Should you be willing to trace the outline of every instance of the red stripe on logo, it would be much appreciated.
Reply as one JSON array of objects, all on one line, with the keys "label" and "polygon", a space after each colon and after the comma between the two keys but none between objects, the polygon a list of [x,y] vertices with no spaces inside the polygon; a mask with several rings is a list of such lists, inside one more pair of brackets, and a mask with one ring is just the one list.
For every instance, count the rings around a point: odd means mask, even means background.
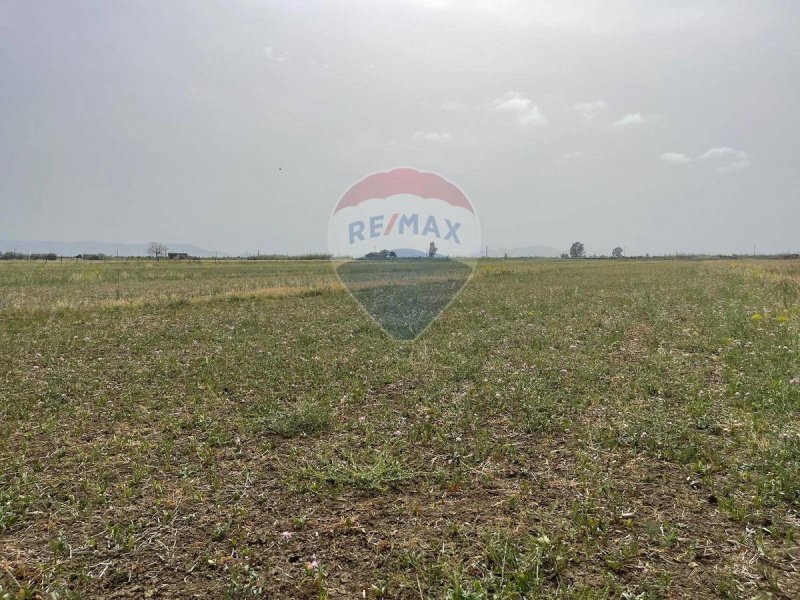
[{"label": "red stripe on logo", "polygon": [[426,199],[435,199],[443,201],[455,207],[461,207],[473,213],[475,212],[470,202],[458,187],[434,173],[420,172],[410,168],[399,168],[388,172],[376,173],[369,176],[352,186],[342,197],[334,210],[334,214],[344,208],[358,205],[366,200],[384,198],[398,194],[410,194]]},{"label": "red stripe on logo", "polygon": [[385,230],[384,235],[389,235],[398,217],[398,213],[394,213],[391,217],[389,222]]}]

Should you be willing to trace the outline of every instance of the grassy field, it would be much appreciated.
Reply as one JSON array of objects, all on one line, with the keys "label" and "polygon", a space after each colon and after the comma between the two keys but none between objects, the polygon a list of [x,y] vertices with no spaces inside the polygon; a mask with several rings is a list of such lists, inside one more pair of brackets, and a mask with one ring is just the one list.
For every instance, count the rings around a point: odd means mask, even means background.
[{"label": "grassy field", "polygon": [[496,261],[483,262],[455,302],[418,340],[404,343],[391,340],[341,288],[330,262],[269,262],[0,264],[0,598],[446,598],[450,599],[800,597],[800,262]]}]

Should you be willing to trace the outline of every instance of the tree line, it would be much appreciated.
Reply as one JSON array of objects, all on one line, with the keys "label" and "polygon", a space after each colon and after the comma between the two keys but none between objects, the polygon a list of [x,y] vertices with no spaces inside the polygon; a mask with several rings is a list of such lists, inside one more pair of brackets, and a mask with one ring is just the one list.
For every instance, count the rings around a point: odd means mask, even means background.
[{"label": "tree line", "polygon": [[55,253],[23,253],[12,251],[6,251],[0,255],[0,260],[42,260],[55,261],[60,257]]},{"label": "tree line", "polygon": [[[562,254],[561,258],[585,258],[585,248],[583,242],[576,241],[571,246],[568,254]],[[624,249],[618,246],[612,249],[611,256],[613,258],[622,258],[624,255]]]}]

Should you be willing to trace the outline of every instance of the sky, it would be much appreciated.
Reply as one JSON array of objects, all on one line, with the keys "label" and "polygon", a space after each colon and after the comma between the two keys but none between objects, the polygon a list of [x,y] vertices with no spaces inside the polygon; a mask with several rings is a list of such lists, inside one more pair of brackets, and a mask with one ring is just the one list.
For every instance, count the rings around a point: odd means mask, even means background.
[{"label": "sky", "polygon": [[618,245],[629,255],[683,252],[800,252],[800,3],[792,0],[596,0],[592,1],[484,0],[226,0],[156,1],[0,0],[0,239],[127,242],[172,241],[233,253],[325,251],[330,210],[348,187],[370,173],[405,166],[438,173],[459,186],[478,209],[485,243],[492,249],[543,245],[565,250],[578,239],[590,254],[608,254]]}]

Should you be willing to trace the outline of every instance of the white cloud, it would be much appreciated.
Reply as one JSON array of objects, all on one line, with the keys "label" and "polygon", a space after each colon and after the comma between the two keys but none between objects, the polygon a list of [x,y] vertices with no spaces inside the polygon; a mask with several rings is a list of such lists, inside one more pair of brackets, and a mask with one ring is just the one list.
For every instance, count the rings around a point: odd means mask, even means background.
[{"label": "white cloud", "polygon": [[616,126],[623,126],[638,125],[644,123],[644,118],[641,113],[630,113],[625,115],[618,120],[613,124]]},{"label": "white cloud", "polygon": [[563,155],[562,158],[567,159],[575,159],[580,158],[585,156],[585,153],[581,151],[572,151]]},{"label": "white cloud", "polygon": [[285,61],[288,57],[288,52],[280,52],[271,46],[263,47],[263,53],[271,60],[277,62],[281,62]]},{"label": "white cloud", "polygon": [[692,159],[683,153],[668,152],[661,154],[660,159],[665,162],[675,165],[680,165],[689,163]]},{"label": "white cloud", "polygon": [[493,104],[494,109],[500,111],[508,111],[521,112],[530,110],[532,104],[531,100],[523,95],[519,92],[509,91],[503,97],[494,99]]},{"label": "white cloud", "polygon": [[519,116],[519,122],[523,125],[537,126],[538,125],[546,124],[548,121],[547,117],[541,112],[538,106],[534,105],[528,113]]},{"label": "white cloud", "polygon": [[532,100],[519,92],[513,91],[509,91],[501,97],[492,100],[491,105],[493,110],[500,112],[507,112],[514,113],[517,117],[519,123],[524,126],[534,126],[546,124],[548,121],[547,117],[542,113],[537,105],[533,104]]},{"label": "white cloud", "polygon": [[[746,152],[728,147],[713,147],[698,157],[697,160],[715,164],[717,165],[717,171],[722,172],[727,172],[747,168],[750,164],[749,156]],[[686,154],[674,152],[667,152],[660,155],[660,159],[664,162],[675,165],[683,165],[693,162],[693,159]]]},{"label": "white cloud", "polygon": [[578,103],[574,105],[574,109],[587,119],[591,120],[602,110],[607,107],[607,102],[601,99],[593,102]]},{"label": "white cloud", "polygon": [[714,147],[705,152],[705,153],[699,157],[704,160],[711,159],[715,159],[726,158],[734,156],[739,154],[740,152],[732,148],[728,147]]},{"label": "white cloud", "polygon": [[451,140],[453,135],[448,131],[418,131],[413,134],[413,139],[434,142],[445,142]]},{"label": "white cloud", "polygon": [[729,147],[713,147],[700,156],[700,159],[704,161],[712,161],[718,164],[718,172],[728,172],[746,168],[750,166],[749,156],[747,152]]}]

